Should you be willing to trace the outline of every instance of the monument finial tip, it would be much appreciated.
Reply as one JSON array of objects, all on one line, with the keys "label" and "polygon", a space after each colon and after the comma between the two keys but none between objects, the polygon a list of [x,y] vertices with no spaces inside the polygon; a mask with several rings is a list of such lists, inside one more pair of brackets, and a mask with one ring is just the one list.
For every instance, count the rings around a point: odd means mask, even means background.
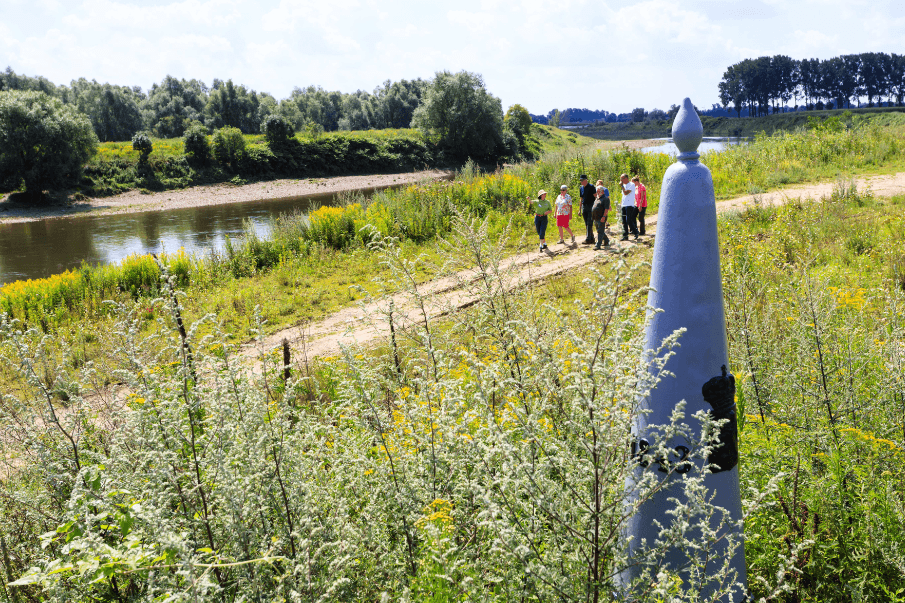
[{"label": "monument finial tip", "polygon": [[678,159],[698,159],[697,149],[703,138],[703,126],[690,98],[686,97],[683,101],[682,105],[675,118],[672,128],[672,136],[674,142],[681,153]]}]

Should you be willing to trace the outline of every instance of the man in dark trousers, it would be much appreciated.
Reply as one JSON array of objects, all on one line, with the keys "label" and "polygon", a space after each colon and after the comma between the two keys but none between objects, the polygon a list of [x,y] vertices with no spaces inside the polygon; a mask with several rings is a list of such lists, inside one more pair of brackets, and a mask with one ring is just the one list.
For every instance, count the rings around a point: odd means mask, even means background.
[{"label": "man in dark trousers", "polygon": [[595,239],[593,231],[594,225],[592,214],[592,210],[596,197],[596,187],[589,184],[587,176],[583,174],[580,177],[580,185],[579,194],[581,201],[581,206],[582,214],[586,227],[586,238],[583,244],[595,244]]},{"label": "man in dark trousers", "polygon": [[605,233],[610,204],[609,193],[605,186],[599,185],[596,187],[597,199],[592,209],[592,216],[597,228],[597,242],[594,250],[601,250],[601,241],[603,247],[609,247],[609,240]]},{"label": "man in dark trousers", "polygon": [[628,175],[623,173],[620,178],[621,186],[623,195],[621,207],[623,234],[622,241],[627,241],[629,232],[631,232],[635,240],[639,240],[639,233],[636,220],[638,213],[635,195],[635,186],[629,179]]}]

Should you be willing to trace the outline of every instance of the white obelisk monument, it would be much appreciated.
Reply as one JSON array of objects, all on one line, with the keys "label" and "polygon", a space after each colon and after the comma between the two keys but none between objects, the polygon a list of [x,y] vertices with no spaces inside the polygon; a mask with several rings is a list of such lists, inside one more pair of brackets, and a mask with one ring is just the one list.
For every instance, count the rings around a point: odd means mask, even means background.
[{"label": "white obelisk monument", "polygon": [[[677,162],[669,167],[664,177],[659,207],[648,304],[663,311],[654,315],[645,335],[645,350],[657,349],[665,338],[681,327],[688,330],[678,339],[680,346],[665,367],[675,375],[663,379],[642,404],[650,412],[638,416],[634,427],[637,440],[653,436],[646,426],[669,424],[671,415],[678,401],[686,400],[685,421],[699,434],[699,424],[691,415],[700,410],[710,410],[714,416],[732,418],[720,434],[722,443],[708,460],[717,466],[716,472],[706,475],[705,483],[716,505],[725,508],[736,525],[731,531],[737,532],[742,515],[737,460],[737,438],[735,430],[734,379],[723,371],[728,367],[728,348],[722,290],[715,199],[711,172],[699,160],[697,149],[703,137],[702,124],[690,100],[686,97],[672,127],[673,139],[680,152]],[[655,520],[668,527],[673,518],[665,513],[675,505],[666,499],[674,497],[684,500],[681,487],[682,475],[674,473],[667,478],[671,483],[643,505],[630,523],[627,536],[630,554],[640,554],[640,541],[645,538],[649,547],[657,540],[659,533]],[[742,584],[747,584],[743,545],[732,554],[731,564]],[[678,550],[666,555],[671,569],[682,575],[680,567],[688,561]],[[721,555],[712,566],[721,565],[728,553],[721,544],[714,549]],[[658,463],[653,463],[636,471],[659,471]],[[689,443],[677,441],[669,443],[671,450]],[[705,462],[698,460],[692,475],[698,473]],[[681,449],[669,460],[675,463],[681,456]],[[632,578],[638,572],[629,570],[627,577]],[[732,599],[741,600],[742,594],[738,594]]]}]

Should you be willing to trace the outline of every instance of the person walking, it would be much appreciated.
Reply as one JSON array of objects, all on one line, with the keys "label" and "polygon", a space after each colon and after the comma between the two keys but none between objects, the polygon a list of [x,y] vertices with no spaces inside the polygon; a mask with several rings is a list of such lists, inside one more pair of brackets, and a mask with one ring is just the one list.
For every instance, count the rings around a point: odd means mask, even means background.
[{"label": "person walking", "polygon": [[597,243],[594,248],[596,250],[601,250],[601,240],[603,243],[603,247],[609,247],[609,240],[605,233],[607,221],[608,213],[610,209],[610,200],[608,190],[602,185],[596,186],[596,200],[592,208],[592,217],[595,223],[597,230]]},{"label": "person walking", "polygon": [[558,243],[564,245],[564,228],[571,238],[571,243],[575,244],[575,237],[569,226],[570,221],[572,214],[572,197],[567,193],[568,188],[567,185],[562,185],[560,194],[557,198],[555,204],[555,209],[556,223],[559,230],[560,237]]},{"label": "person walking", "polygon": [[638,210],[635,204],[635,186],[629,179],[628,175],[623,173],[620,178],[621,185],[623,196],[621,206],[621,211],[623,230],[623,234],[622,241],[627,241],[630,230],[635,240],[639,239],[639,236],[636,220]]},{"label": "person walking", "polygon": [[[595,189],[598,189],[603,186],[604,194],[608,202],[610,201],[610,192],[608,188],[604,184],[603,180],[598,179],[595,184]],[[604,219],[604,226],[607,231],[609,231],[608,221]]]},{"label": "person walking", "polygon": [[632,182],[635,186],[635,199],[638,212],[638,229],[641,236],[645,235],[645,218],[647,206],[646,187],[641,182],[639,177],[635,176],[632,180]]},{"label": "person walking", "polygon": [[589,185],[588,178],[584,173],[580,177],[580,194],[582,215],[584,219],[586,227],[586,238],[583,244],[595,244],[593,229],[592,207],[596,199],[596,187]]},{"label": "person walking", "polygon": [[550,203],[546,198],[548,192],[541,190],[537,194],[537,199],[531,201],[531,208],[535,215],[534,220],[536,230],[540,240],[539,252],[543,253],[548,248],[544,238],[548,223],[548,215],[553,211]]}]

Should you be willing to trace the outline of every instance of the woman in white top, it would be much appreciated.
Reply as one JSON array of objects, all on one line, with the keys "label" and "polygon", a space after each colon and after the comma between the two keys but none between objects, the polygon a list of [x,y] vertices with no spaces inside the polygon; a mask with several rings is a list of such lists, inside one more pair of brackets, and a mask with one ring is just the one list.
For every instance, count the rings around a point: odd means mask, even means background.
[{"label": "woman in white top", "polygon": [[564,228],[571,238],[571,243],[574,244],[575,240],[574,234],[569,227],[569,223],[572,215],[572,200],[570,196],[567,192],[568,187],[565,184],[561,186],[561,193],[557,198],[555,204],[555,209],[556,221],[560,236],[559,244],[564,244]]}]

